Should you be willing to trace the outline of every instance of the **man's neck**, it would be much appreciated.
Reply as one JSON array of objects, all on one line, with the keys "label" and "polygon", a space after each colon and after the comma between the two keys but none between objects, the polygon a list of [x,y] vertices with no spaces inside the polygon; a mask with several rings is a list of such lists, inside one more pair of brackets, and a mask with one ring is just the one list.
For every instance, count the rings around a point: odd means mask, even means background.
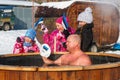
[{"label": "man's neck", "polygon": [[77,49],[75,49],[71,51],[70,54],[77,55],[79,55],[84,54],[82,53],[84,52],[79,49],[75,50]]}]

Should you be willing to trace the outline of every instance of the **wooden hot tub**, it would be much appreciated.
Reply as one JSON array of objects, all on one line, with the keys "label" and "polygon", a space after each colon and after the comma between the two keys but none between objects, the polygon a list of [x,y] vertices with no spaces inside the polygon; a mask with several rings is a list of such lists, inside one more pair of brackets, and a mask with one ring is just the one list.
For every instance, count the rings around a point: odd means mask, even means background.
[{"label": "wooden hot tub", "polygon": [[[0,80],[120,80],[120,55],[113,54],[97,53],[99,54],[93,53],[88,53],[93,63],[93,65],[89,66],[67,66],[69,65],[64,66],[50,65],[44,65],[44,62],[42,60],[40,55],[38,54],[20,54],[14,55],[16,54],[5,55],[1,55],[0,58]],[[56,55],[52,55],[51,54],[52,60],[54,56],[54,60],[63,54],[54,54]]]}]

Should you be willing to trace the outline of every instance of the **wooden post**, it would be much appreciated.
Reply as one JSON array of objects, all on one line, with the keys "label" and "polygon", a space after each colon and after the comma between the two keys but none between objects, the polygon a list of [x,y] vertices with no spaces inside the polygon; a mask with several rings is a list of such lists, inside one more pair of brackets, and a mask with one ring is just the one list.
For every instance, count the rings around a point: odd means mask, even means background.
[{"label": "wooden post", "polygon": [[56,37],[54,37],[54,53],[56,53]]},{"label": "wooden post", "polygon": [[34,16],[35,16],[34,9],[34,0],[32,0],[32,27],[34,27],[34,21],[35,23]]}]

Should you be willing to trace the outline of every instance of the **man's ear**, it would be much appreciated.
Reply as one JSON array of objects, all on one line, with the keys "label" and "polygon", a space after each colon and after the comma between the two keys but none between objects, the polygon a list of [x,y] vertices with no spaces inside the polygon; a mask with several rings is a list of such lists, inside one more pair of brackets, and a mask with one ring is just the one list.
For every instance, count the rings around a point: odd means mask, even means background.
[{"label": "man's ear", "polygon": [[79,49],[80,45],[79,43],[78,43],[76,43],[76,47],[78,47]]}]

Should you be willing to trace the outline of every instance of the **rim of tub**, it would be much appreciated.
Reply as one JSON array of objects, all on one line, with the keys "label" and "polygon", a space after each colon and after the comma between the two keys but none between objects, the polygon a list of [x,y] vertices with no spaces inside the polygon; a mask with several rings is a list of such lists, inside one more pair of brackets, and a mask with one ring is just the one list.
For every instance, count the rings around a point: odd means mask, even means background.
[{"label": "rim of tub", "polygon": [[[4,65],[0,64],[0,70],[5,70],[20,71],[70,71],[85,70],[89,70],[100,69],[111,68],[120,67],[120,61],[112,63],[107,62],[109,63],[99,64],[95,64],[88,66],[73,66],[67,65],[63,66],[65,65],[61,66],[41,66],[43,67],[35,66],[20,66],[8,65]],[[118,58],[120,59],[120,55],[116,54],[101,53],[86,52],[86,54],[90,55],[99,56],[104,56]],[[0,57],[11,57],[22,56],[26,56],[39,55],[39,53],[26,53],[28,54],[24,53],[26,54],[12,54],[0,55]],[[57,53],[56,51],[56,54],[60,54],[67,53],[69,52],[59,52]]]}]

